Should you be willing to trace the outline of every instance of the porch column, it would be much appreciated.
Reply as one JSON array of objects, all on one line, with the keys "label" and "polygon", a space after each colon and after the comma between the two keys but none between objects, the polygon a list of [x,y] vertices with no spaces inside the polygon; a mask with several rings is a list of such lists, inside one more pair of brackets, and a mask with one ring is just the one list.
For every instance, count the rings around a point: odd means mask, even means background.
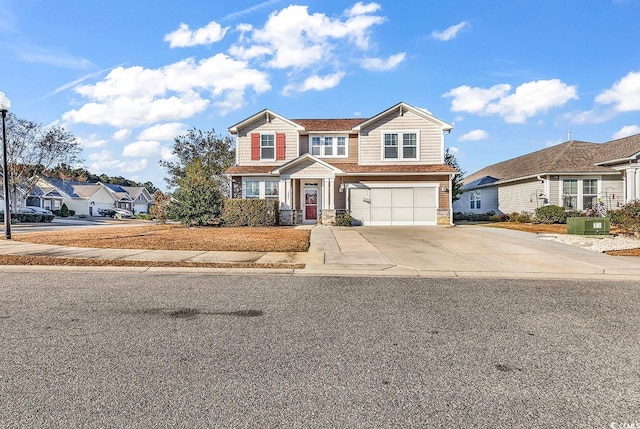
[{"label": "porch column", "polygon": [[282,209],[291,209],[292,204],[291,203],[291,179],[281,179],[279,182],[280,201],[283,206]]},{"label": "porch column", "polygon": [[322,190],[323,192],[322,205],[322,209],[328,209],[329,207],[329,179],[324,177],[323,182]]},{"label": "porch column", "polygon": [[331,178],[329,180],[329,209],[334,211],[335,207],[335,179]]}]

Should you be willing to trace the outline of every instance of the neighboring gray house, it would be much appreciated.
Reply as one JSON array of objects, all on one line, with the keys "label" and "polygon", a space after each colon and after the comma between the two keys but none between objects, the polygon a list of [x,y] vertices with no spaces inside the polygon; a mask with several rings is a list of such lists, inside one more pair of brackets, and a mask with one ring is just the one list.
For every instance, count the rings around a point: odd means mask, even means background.
[{"label": "neighboring gray house", "polygon": [[585,210],[600,200],[610,209],[615,209],[628,202],[640,199],[640,134],[603,143],[593,143],[573,140],[486,167],[466,177],[461,198],[453,203],[453,211],[468,214],[494,212],[500,214],[526,211],[533,212],[538,207],[545,205],[557,205],[569,210]]}]

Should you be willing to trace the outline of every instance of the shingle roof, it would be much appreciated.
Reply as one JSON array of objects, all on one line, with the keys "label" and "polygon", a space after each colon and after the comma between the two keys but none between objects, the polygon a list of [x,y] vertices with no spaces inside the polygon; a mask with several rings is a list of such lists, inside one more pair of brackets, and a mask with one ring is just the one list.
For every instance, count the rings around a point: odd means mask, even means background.
[{"label": "shingle roof", "polygon": [[367,120],[367,118],[345,118],[343,119],[292,119],[292,121],[304,127],[306,131],[351,131],[354,127]]},{"label": "shingle roof", "polygon": [[332,163],[333,166],[348,174],[375,174],[396,173],[400,174],[407,173],[443,173],[445,174],[458,172],[454,168],[448,165],[366,165],[360,165],[353,163]]},{"label": "shingle roof", "polygon": [[608,161],[612,161],[630,158],[640,153],[640,134],[636,134],[631,136],[611,141],[604,143],[600,149],[596,162],[599,163],[605,163]]},{"label": "shingle roof", "polygon": [[578,172],[589,173],[611,173],[612,169],[595,165],[601,153],[602,144],[571,140],[564,143],[491,165],[480,170],[465,178],[465,183],[470,183],[486,176],[490,176],[502,181],[545,174],[562,173],[574,173]]},{"label": "shingle roof", "polygon": [[252,166],[239,166],[235,165],[237,166],[232,166],[225,171],[225,174],[234,175],[257,174],[267,174],[278,167],[277,165],[265,166],[266,165]]}]

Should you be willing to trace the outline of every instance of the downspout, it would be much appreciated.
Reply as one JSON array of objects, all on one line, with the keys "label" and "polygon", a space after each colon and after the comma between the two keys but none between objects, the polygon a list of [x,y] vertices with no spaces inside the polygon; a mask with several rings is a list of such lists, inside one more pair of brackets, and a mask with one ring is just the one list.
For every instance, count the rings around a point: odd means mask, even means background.
[{"label": "downspout", "polygon": [[450,226],[455,226],[453,220],[453,208],[452,204],[453,200],[452,198],[453,190],[452,185],[453,177],[456,175],[450,172],[449,177],[449,187],[448,185],[449,193],[449,206],[450,222]]}]

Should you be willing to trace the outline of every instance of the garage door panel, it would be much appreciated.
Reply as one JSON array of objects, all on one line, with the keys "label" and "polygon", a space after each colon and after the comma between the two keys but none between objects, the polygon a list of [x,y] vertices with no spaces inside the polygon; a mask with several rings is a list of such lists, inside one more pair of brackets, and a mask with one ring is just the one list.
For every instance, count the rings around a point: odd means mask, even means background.
[{"label": "garage door panel", "polygon": [[436,211],[432,208],[423,208],[415,207],[414,210],[414,220],[417,222],[431,222],[431,223],[436,221]]},{"label": "garage door panel", "polygon": [[398,188],[396,189],[392,189],[392,207],[397,207],[406,208],[413,207],[414,203],[414,188]]},{"label": "garage door panel", "polygon": [[392,224],[396,222],[412,222],[414,217],[414,211],[412,207],[394,207],[392,209],[391,218]]},{"label": "garage door panel", "polygon": [[350,189],[350,209],[351,215],[357,222],[361,224],[366,225],[370,223],[370,198],[369,189]]},{"label": "garage door panel", "polygon": [[421,187],[387,187],[389,188],[350,189],[350,208],[352,217],[365,225],[437,225],[437,190],[434,186],[429,188]]},{"label": "garage door panel", "polygon": [[371,221],[382,222],[387,222],[391,220],[392,210],[390,207],[371,207]]},{"label": "garage door panel", "polygon": [[436,208],[436,189],[432,188],[414,188],[414,207],[427,208]]},{"label": "garage door panel", "polygon": [[392,207],[392,190],[384,188],[374,188],[370,190],[371,192],[372,209],[374,208],[381,207],[388,208]]}]

